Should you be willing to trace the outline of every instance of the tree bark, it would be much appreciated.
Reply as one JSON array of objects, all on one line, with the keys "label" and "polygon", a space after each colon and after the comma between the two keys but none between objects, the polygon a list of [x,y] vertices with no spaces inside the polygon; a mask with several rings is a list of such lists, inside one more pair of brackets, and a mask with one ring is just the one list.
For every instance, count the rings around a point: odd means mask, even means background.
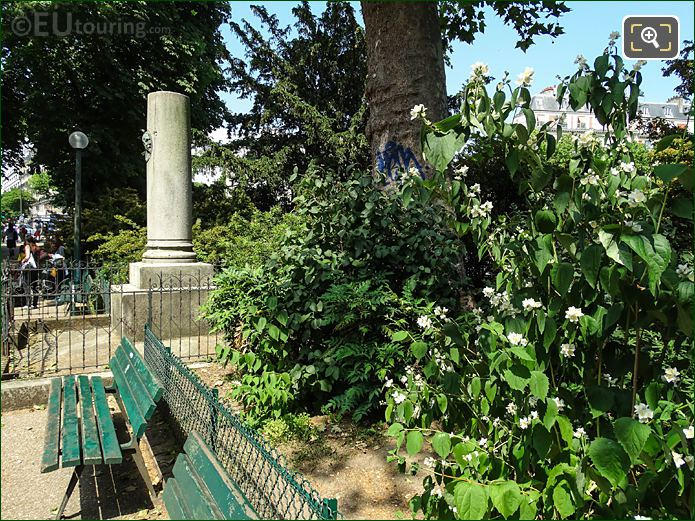
[{"label": "tree bark", "polygon": [[427,108],[427,118],[431,121],[437,121],[446,117],[446,89],[444,64],[437,2],[398,3],[361,1],[366,36],[368,72],[366,91],[369,113],[366,134],[370,144],[373,167],[391,178],[397,177],[399,168],[417,167],[422,176],[429,176],[432,168],[423,161],[420,142],[421,120],[411,120],[410,110],[416,105],[421,104]]}]

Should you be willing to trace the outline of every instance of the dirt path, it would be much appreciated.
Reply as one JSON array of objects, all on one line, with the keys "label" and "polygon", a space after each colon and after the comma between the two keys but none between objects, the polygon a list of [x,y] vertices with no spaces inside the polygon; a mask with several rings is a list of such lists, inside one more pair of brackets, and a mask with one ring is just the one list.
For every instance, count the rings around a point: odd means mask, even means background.
[{"label": "dirt path", "polygon": [[[386,424],[376,424],[369,428],[355,425],[347,421],[331,425],[329,416],[314,417],[311,422],[320,427],[313,439],[284,443],[275,448],[285,456],[291,469],[300,472],[324,498],[337,498],[339,510],[345,519],[388,519],[411,518],[408,503],[411,497],[421,491],[422,475],[414,476],[398,472],[395,464],[387,462],[388,451],[393,448],[393,441],[385,435]],[[207,385],[218,388],[220,397],[225,397],[234,386],[234,377],[232,372],[215,364],[194,370]],[[419,463],[430,454],[423,451],[418,458]],[[238,409],[234,404],[228,403],[234,409]]]}]

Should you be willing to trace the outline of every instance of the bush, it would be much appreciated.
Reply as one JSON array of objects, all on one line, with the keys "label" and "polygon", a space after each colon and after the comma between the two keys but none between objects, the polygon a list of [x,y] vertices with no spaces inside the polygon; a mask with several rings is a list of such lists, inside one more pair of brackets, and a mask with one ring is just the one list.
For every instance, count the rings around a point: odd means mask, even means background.
[{"label": "bush", "polygon": [[[397,447],[390,456],[401,468],[424,473],[423,492],[411,500],[412,511],[428,518],[487,518],[693,518],[693,380],[688,368],[692,340],[693,272],[691,255],[682,255],[673,247],[676,229],[666,226],[667,217],[687,218],[692,228],[692,214],[679,216],[677,191],[685,191],[692,199],[693,171],[690,164],[662,163],[645,172],[636,167],[634,148],[627,145],[627,121],[636,114],[641,76],[637,69],[625,70],[613,41],[591,69],[584,65],[557,89],[560,100],[566,92],[572,109],[588,105],[608,130],[604,142],[589,133],[573,143],[566,168],[547,167],[540,154],[552,155],[558,138],[552,122],[537,126],[525,85],[512,89],[504,80],[490,97],[481,77],[466,87],[461,114],[424,128],[422,149],[439,171],[431,181],[407,180],[412,192],[454,209],[453,226],[463,236],[471,236],[481,257],[488,257],[495,267],[480,297],[481,307],[452,319],[440,312],[423,314],[417,328],[407,327],[392,334],[416,358],[403,381],[390,372],[385,378],[386,416]],[[510,180],[527,201],[528,210],[494,218],[480,190],[444,174],[460,145],[482,127],[491,139],[503,139]],[[422,450],[427,439],[438,458],[426,458],[423,467],[407,460]],[[509,124],[516,110],[524,115],[525,124]],[[657,152],[669,142],[657,143]]]},{"label": "bush", "polygon": [[[302,223],[299,229],[289,230],[280,249],[257,269],[228,269],[216,279],[217,289],[211,293],[205,317],[218,329],[225,331],[229,345],[219,353],[222,359],[241,364],[241,369],[256,376],[271,372],[290,376],[292,392],[291,407],[306,406],[314,410],[325,404],[325,410],[362,418],[379,407],[381,381],[386,371],[396,369],[411,355],[392,342],[389,333],[395,321],[415,321],[422,296],[438,295],[441,305],[456,307],[461,280],[455,277],[460,261],[460,250],[454,243],[455,236],[447,224],[448,209],[410,193],[411,188],[384,187],[385,179],[357,172],[350,181],[338,181],[332,174],[315,171],[304,176],[295,199],[296,213]],[[259,414],[251,399],[247,404],[251,414]]]}]

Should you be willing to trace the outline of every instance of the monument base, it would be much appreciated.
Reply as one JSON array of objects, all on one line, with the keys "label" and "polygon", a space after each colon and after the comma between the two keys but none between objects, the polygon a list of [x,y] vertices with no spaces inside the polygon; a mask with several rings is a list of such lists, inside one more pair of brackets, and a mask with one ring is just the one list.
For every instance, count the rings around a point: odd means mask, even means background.
[{"label": "monument base", "polygon": [[168,288],[206,287],[211,285],[214,272],[212,264],[199,262],[187,263],[166,263],[136,262],[129,265],[129,284],[139,289]]},{"label": "monument base", "polygon": [[211,288],[207,287],[166,289],[149,291],[140,289],[131,284],[112,286],[111,307],[111,329],[121,336],[126,336],[134,341],[144,340],[144,325],[151,319],[154,329],[161,338],[168,339],[187,337],[206,337],[209,333],[209,326],[202,316],[200,308],[207,300]]}]

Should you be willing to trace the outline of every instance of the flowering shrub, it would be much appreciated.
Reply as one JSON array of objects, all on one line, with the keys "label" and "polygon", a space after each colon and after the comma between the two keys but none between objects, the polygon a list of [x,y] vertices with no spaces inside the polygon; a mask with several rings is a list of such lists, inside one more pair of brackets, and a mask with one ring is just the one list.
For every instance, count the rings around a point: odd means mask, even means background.
[{"label": "flowering shrub", "polygon": [[[558,86],[557,98],[575,109],[588,105],[606,129],[603,137],[590,131],[575,139],[567,170],[547,167],[561,133],[556,121],[539,122],[529,106],[532,71],[523,71],[513,89],[506,75],[489,96],[485,64],[476,63],[458,114],[434,124],[424,121],[423,151],[437,172],[432,179],[406,178],[409,205],[424,199],[450,208],[450,224],[461,239],[472,238],[480,258],[488,257],[495,268],[474,309],[454,318],[441,308],[422,314],[415,324],[401,321],[392,339],[408,347],[416,360],[395,383],[389,372],[384,387],[387,401],[386,418],[397,444],[390,457],[403,470],[428,441],[437,457],[410,464],[410,471],[424,473],[422,493],[411,500],[412,511],[428,518],[602,518],[693,517],[693,379],[687,370],[692,334],[693,277],[692,256],[671,246],[679,224],[692,222],[692,207],[672,193],[687,193],[692,201],[692,168],[690,164],[668,163],[655,165],[651,173],[639,172],[631,151],[629,122],[635,117],[641,77],[639,69],[626,70],[612,42],[591,68],[583,59],[578,71]],[[510,179],[527,201],[527,209],[491,218],[491,203],[482,197],[480,187],[465,184],[465,169],[447,175],[449,164],[472,136],[504,141]],[[656,146],[657,153],[673,140],[672,136]]]}]

